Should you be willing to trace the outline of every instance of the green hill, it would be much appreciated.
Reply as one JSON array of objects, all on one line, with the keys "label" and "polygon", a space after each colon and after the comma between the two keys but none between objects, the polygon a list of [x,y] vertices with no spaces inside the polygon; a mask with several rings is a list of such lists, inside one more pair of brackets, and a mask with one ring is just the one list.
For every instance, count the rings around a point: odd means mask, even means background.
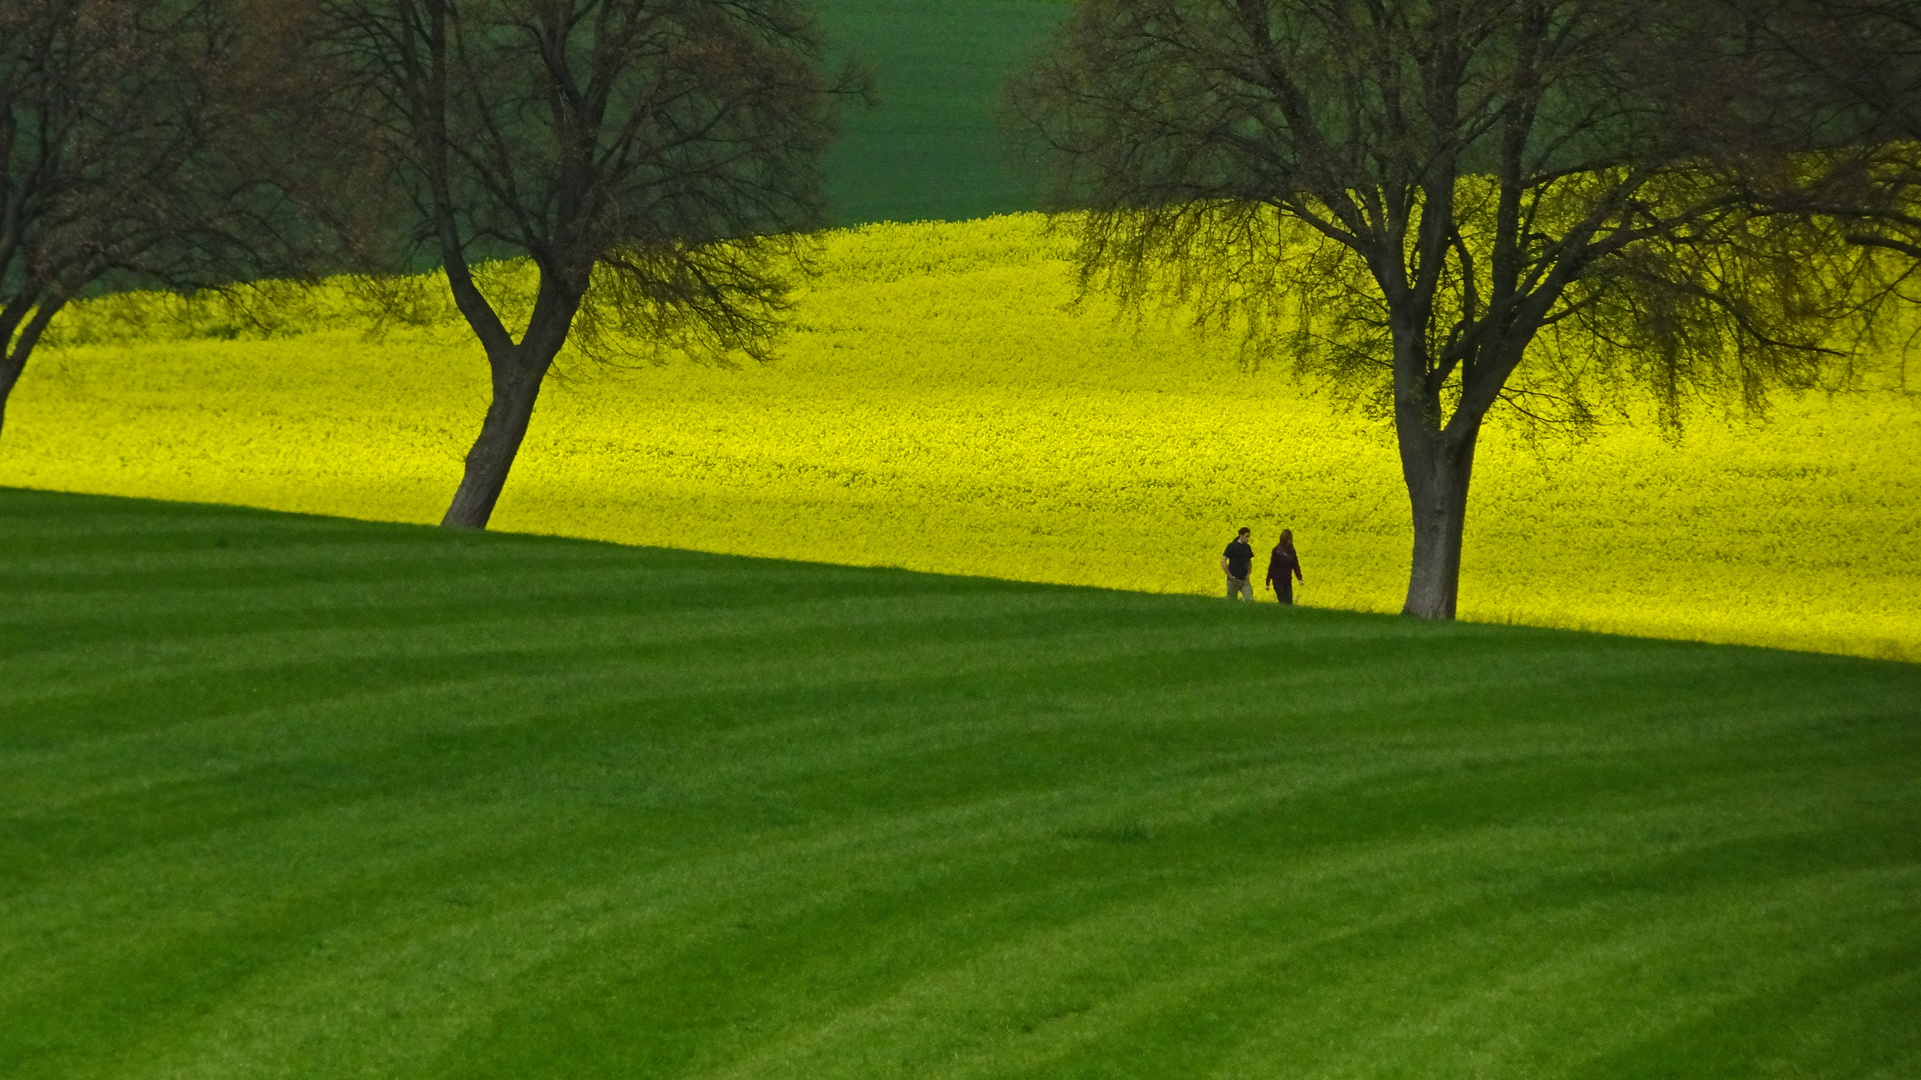
[{"label": "green hill", "polygon": [[1042,42],[1067,9],[1061,0],[825,0],[819,8],[834,45],[874,69],[880,103],[874,110],[850,109],[846,117],[846,135],[826,160],[831,223],[841,225],[882,221],[963,220],[1037,208],[1032,184],[1011,173],[1003,160],[995,117],[1003,83]]},{"label": "green hill", "polygon": [[0,868],[0,1076],[53,1077],[1515,1077],[1910,1076],[1921,1069],[1921,667],[1878,661],[1148,595],[49,493],[0,490]]}]

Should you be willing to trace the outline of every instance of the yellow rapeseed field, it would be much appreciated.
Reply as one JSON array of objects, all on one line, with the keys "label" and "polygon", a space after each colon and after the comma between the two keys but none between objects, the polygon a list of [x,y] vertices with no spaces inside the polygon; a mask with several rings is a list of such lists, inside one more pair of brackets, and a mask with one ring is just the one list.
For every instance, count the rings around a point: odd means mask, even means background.
[{"label": "yellow rapeseed field", "polygon": [[[1295,530],[1306,573],[1303,603],[1385,611],[1399,609],[1411,536],[1390,432],[1303,386],[1288,370],[1244,370],[1234,340],[1199,339],[1177,321],[1120,322],[1097,300],[1077,310],[1066,246],[1031,215],[957,224],[882,225],[828,234],[776,363],[729,368],[685,361],[616,367],[570,358],[545,396],[495,517],[494,527],[701,550],[1157,591],[1216,593],[1220,548],[1243,523],[1263,551],[1283,526]],[[1462,617],[1921,660],[1921,408],[1908,396],[1782,397],[1766,425],[1704,417],[1675,446],[1646,425],[1607,427],[1586,444],[1535,446],[1497,426],[1478,459],[1461,591]],[[172,323],[121,323],[142,301],[110,297],[72,311],[16,391],[0,441],[0,484],[214,502],[398,521],[438,521],[486,402],[485,362],[429,280],[413,321],[373,331],[343,283],[265,298],[254,316],[202,304]]]}]

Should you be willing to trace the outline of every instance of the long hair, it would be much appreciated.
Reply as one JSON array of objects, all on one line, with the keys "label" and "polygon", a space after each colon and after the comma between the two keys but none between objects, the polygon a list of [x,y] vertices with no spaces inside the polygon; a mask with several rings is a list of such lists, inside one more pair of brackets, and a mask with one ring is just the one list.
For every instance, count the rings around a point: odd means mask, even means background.
[{"label": "long hair", "polygon": [[1290,529],[1283,529],[1276,547],[1291,552],[1294,550],[1294,543],[1292,533]]}]

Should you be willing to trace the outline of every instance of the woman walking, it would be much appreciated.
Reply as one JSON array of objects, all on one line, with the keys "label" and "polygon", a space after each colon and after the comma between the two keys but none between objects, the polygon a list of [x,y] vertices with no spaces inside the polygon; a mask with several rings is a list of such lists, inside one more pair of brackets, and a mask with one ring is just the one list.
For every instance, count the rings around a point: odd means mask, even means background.
[{"label": "woman walking", "polygon": [[1304,582],[1291,531],[1283,529],[1278,544],[1272,549],[1264,588],[1270,588],[1276,591],[1279,604],[1293,604],[1293,585],[1296,578]]}]

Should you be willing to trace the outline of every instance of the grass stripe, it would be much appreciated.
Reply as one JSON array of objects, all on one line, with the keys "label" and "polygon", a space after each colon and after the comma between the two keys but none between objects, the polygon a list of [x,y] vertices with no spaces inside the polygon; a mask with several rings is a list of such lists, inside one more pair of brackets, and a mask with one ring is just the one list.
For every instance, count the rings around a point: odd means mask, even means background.
[{"label": "grass stripe", "polygon": [[1434,626],[1388,617],[491,535],[0,489],[0,650],[0,1073],[12,1077],[1559,1077],[1898,1076],[1921,1060],[1921,784],[1921,668],[1879,661],[1487,625]]}]

